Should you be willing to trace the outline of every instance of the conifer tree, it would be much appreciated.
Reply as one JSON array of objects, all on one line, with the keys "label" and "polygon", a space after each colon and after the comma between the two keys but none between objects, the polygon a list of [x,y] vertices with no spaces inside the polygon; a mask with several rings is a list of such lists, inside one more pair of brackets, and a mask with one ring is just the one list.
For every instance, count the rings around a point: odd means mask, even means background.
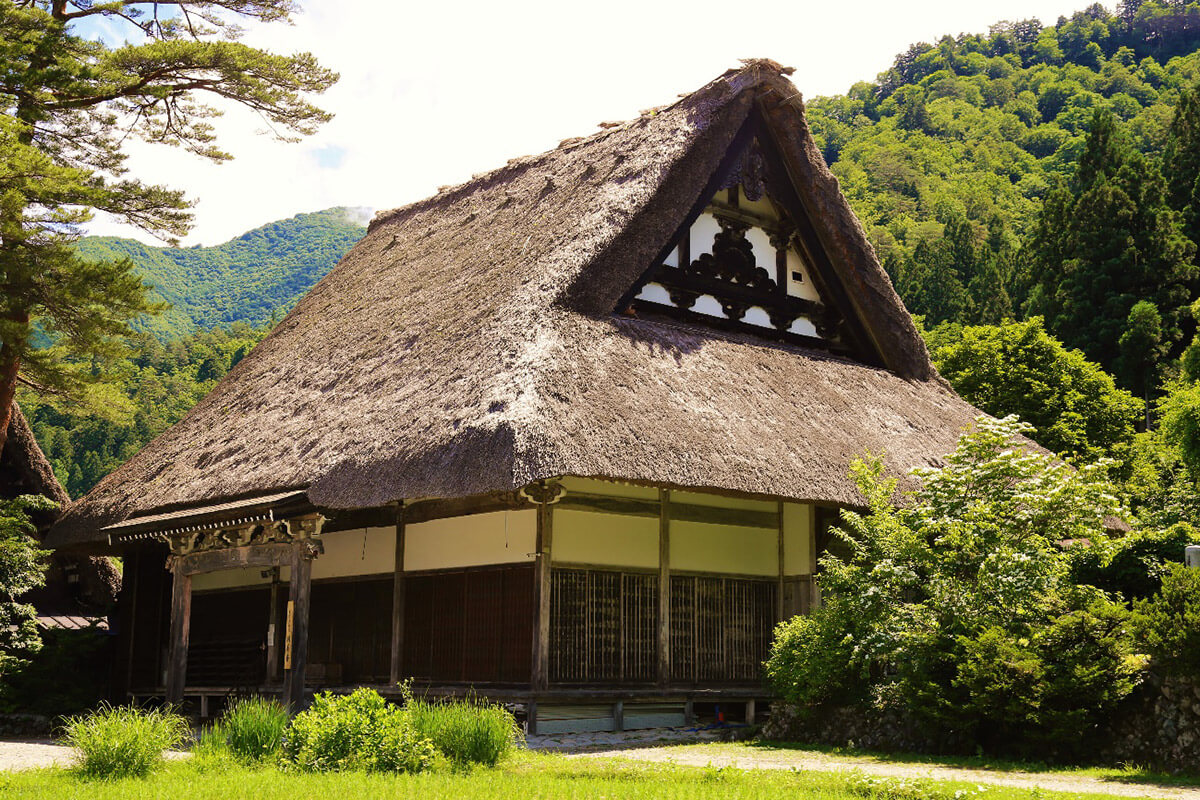
[{"label": "conifer tree", "polygon": [[[291,136],[311,133],[330,116],[305,100],[305,94],[324,91],[337,77],[306,53],[281,56],[237,42],[236,19],[285,23],[296,7],[292,0],[179,0],[159,2],[136,0],[0,0],[0,233],[0,448],[5,440],[16,386],[20,380],[49,391],[76,395],[104,374],[96,365],[118,352],[132,316],[155,309],[127,259],[93,263],[79,258],[72,245],[93,212],[98,210],[167,239],[185,233],[191,220],[183,193],[126,177],[122,144],[129,135],[182,148],[207,159],[222,160],[230,157],[218,147],[210,119],[220,113],[202,98],[222,98],[256,111],[277,130]],[[77,27],[84,22],[112,26],[134,41],[115,47],[82,35]],[[38,347],[37,330],[51,337],[54,347]]]},{"label": "conifer tree", "polygon": [[1164,172],[1168,182],[1170,206],[1183,214],[1184,231],[1193,243],[1200,247],[1200,83],[1191,89],[1182,93],[1176,107],[1164,153]]},{"label": "conifer tree", "polygon": [[1036,287],[1031,291],[1028,312],[1045,315],[1048,329],[1070,347],[1081,349],[1091,359],[1114,371],[1133,307],[1143,299],[1154,306],[1161,318],[1160,342],[1172,348],[1180,341],[1186,308],[1197,289],[1196,247],[1182,233],[1179,214],[1167,206],[1167,186],[1157,165],[1129,145],[1110,112],[1097,109],[1071,190],[1058,186],[1047,197],[1030,243]]}]

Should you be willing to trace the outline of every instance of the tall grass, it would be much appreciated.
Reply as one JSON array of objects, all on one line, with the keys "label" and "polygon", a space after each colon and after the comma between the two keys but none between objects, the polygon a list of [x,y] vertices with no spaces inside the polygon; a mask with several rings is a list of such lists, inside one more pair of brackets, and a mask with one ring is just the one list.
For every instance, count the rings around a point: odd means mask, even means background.
[{"label": "tall grass", "polygon": [[88,778],[105,779],[146,776],[163,764],[163,751],[181,745],[190,736],[190,726],[184,718],[168,710],[146,709],[124,706],[115,707],[105,703],[90,713],[68,719],[64,727],[63,743],[78,749],[76,767],[79,773]]},{"label": "tall grass", "polygon": [[288,710],[276,700],[260,697],[250,697],[234,700],[214,728],[214,734],[223,739],[232,755],[244,761],[260,761],[275,756],[280,749],[289,721]]},{"label": "tall grass", "polygon": [[458,766],[480,764],[491,767],[511,753],[520,739],[520,731],[513,716],[500,706],[472,701],[457,701],[434,703],[412,699],[404,707],[414,727],[419,734],[429,738],[437,749]]}]

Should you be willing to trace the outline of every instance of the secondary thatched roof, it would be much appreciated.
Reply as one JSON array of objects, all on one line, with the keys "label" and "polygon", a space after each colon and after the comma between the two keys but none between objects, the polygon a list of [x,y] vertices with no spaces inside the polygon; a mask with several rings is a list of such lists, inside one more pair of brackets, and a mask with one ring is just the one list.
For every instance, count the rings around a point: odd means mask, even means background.
[{"label": "secondary thatched roof", "polygon": [[[849,459],[867,449],[883,452],[898,472],[948,453],[977,413],[938,378],[918,334],[809,135],[799,94],[774,63],[755,60],[669,106],[541,155],[523,158],[428,199],[376,217],[367,235],[219,385],[184,418],[72,507],[53,532],[55,543],[98,541],[100,528],[133,515],[295,488],[306,489],[314,504],[338,508],[370,507],[403,498],[465,495],[516,488],[536,479],[568,474],[740,491],[839,503],[862,502],[846,475]],[[768,123],[807,211],[887,370],[868,367],[791,345],[697,327],[614,316],[614,307],[673,235],[753,108]]]},{"label": "secondary thatched roof", "polygon": [[29,424],[18,406],[14,404],[5,442],[0,458],[0,497],[9,498],[25,494],[42,495],[65,506],[70,499],[36,440]]}]

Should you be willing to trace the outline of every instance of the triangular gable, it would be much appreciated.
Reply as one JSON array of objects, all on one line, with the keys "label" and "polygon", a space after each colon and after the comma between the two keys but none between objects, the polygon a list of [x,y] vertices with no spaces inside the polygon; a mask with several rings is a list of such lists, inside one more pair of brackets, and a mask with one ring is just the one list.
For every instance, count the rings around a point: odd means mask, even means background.
[{"label": "triangular gable", "polygon": [[762,120],[753,113],[743,130],[735,139],[701,198],[651,267],[645,271],[617,305],[616,312],[651,318],[666,318],[748,333],[822,349],[876,366],[884,362],[871,343],[838,278]]}]

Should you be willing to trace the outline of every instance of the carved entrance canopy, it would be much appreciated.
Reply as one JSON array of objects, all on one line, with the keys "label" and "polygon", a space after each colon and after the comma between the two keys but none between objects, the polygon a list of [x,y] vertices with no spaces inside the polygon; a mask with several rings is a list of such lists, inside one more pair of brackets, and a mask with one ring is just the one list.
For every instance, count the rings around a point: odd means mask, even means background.
[{"label": "carved entrance canopy", "polygon": [[167,538],[171,554],[177,556],[260,545],[279,544],[300,544],[302,556],[311,559],[323,552],[323,546],[319,538],[326,518],[316,513],[282,520],[243,523],[204,529],[171,533]]}]

